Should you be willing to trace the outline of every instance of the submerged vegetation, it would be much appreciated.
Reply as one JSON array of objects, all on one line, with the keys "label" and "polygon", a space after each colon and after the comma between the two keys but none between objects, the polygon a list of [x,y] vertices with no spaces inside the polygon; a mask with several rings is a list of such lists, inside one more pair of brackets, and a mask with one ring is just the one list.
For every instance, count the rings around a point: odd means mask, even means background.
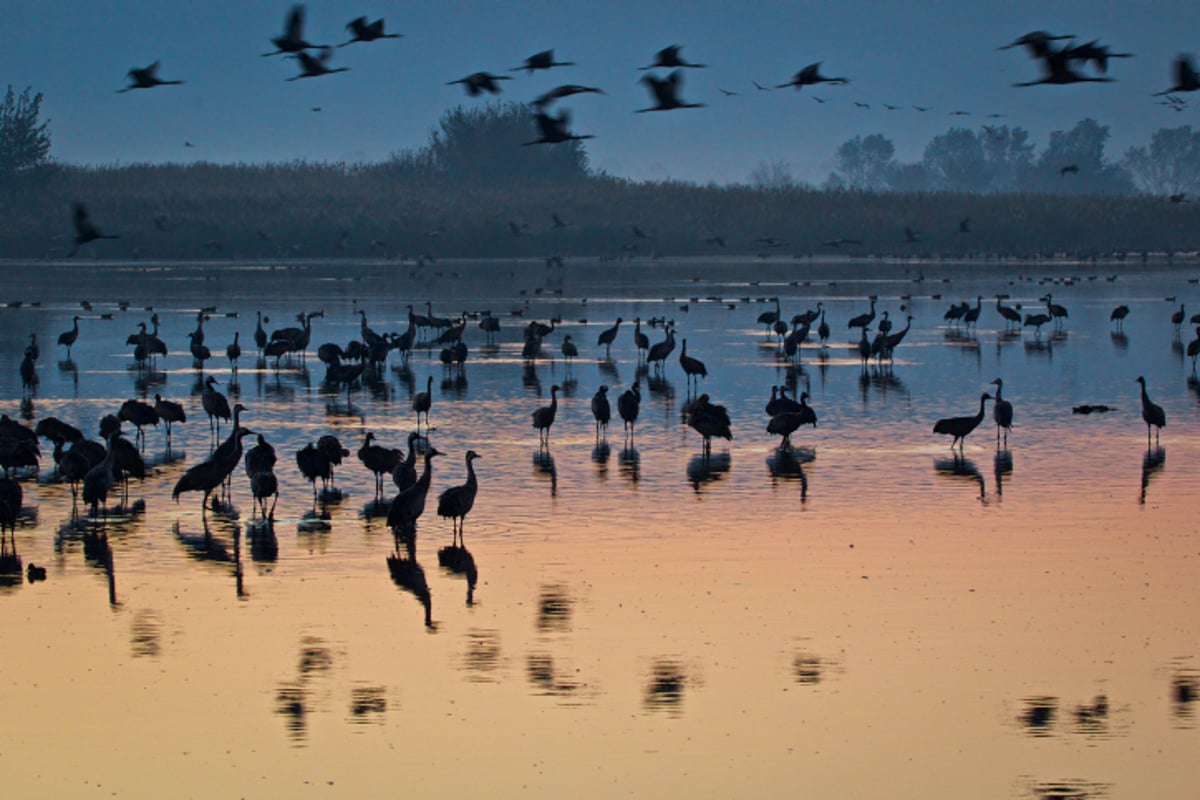
[{"label": "submerged vegetation", "polygon": [[[1149,149],[1133,148],[1122,163],[1110,163],[1102,156],[1107,130],[1088,119],[1053,140],[1037,159],[1022,129],[1003,129],[1004,147],[996,145],[998,134],[953,130],[931,142],[920,164],[897,164],[884,136],[855,137],[837,150],[838,169],[823,189],[796,184],[780,165],[761,165],[745,186],[635,181],[595,172],[580,141],[524,148],[536,126],[528,106],[508,104],[447,111],[422,149],[400,152],[381,163],[142,164],[84,167],[45,162],[0,178],[0,253],[9,258],[59,258],[71,251],[71,203],[85,202],[95,223],[121,239],[87,246],[82,254],[117,259],[420,257],[511,257],[655,255],[812,254],[835,252],[911,257],[1029,256],[1061,252],[1085,256],[1129,252],[1200,250],[1199,206],[1177,184],[1200,172],[1164,164],[1172,141],[1200,157],[1190,128],[1159,133]],[[1174,189],[1174,196],[1144,193],[1165,188]],[[1068,190],[1071,181],[1092,191]]]}]

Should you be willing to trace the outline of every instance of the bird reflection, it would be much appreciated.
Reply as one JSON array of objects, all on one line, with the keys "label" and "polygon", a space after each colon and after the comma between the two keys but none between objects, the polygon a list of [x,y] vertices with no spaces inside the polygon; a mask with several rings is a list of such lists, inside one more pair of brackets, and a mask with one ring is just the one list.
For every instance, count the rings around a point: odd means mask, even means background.
[{"label": "bird reflection", "polygon": [[404,542],[405,552],[401,553],[399,539],[396,551],[387,557],[387,566],[392,579],[397,586],[414,595],[424,608],[424,626],[431,631],[435,629],[431,614],[431,595],[424,571],[415,558],[415,537],[410,537]]},{"label": "bird reflection", "polygon": [[1141,477],[1141,490],[1139,498],[1139,504],[1145,504],[1148,487],[1153,476],[1162,471],[1165,464],[1165,448],[1156,447],[1147,450],[1143,458]]},{"label": "bird reflection", "polygon": [[968,478],[978,483],[980,490],[979,495],[980,499],[985,499],[985,484],[984,477],[973,461],[965,457],[959,453],[955,453],[951,458],[935,458],[934,463],[935,470],[940,474],[955,478],[963,477]]},{"label": "bird reflection", "polygon": [[250,544],[251,550],[251,559],[256,562],[274,562],[278,555],[278,543],[272,519],[263,519],[248,523],[246,527],[246,537]]},{"label": "bird reflection", "polygon": [[596,444],[592,451],[591,456],[592,461],[596,468],[597,477],[602,480],[606,480],[608,473],[608,465],[611,455],[612,449],[606,439]]},{"label": "bird reflection", "polygon": [[1110,337],[1113,347],[1120,351],[1124,351],[1128,349],[1129,345],[1129,339],[1127,334],[1122,331],[1114,331],[1110,333]]},{"label": "bird reflection", "polygon": [[1011,474],[1013,470],[1013,459],[1011,451],[1005,449],[996,451],[994,458],[994,472],[996,484],[996,494],[1001,497],[1003,493],[1003,478]]},{"label": "bird reflection", "polygon": [[627,438],[627,442],[619,454],[619,464],[620,474],[632,483],[636,485],[640,479],[640,453]]},{"label": "bird reflection", "polygon": [[1181,672],[1172,677],[1171,696],[1173,713],[1177,721],[1189,723],[1194,715],[1194,705],[1200,696],[1200,677],[1190,672]]},{"label": "bird reflection", "polygon": [[1058,698],[1050,696],[1036,696],[1025,698],[1025,706],[1018,718],[1018,723],[1025,732],[1031,736],[1042,737],[1049,736],[1051,727],[1057,715],[1058,709]]},{"label": "bird reflection", "polygon": [[535,396],[542,397],[541,382],[537,373],[535,361],[526,361],[523,366],[522,383],[525,388],[534,392]]},{"label": "bird reflection", "polygon": [[110,606],[119,606],[116,593],[115,574],[113,552],[109,544],[108,537],[103,533],[98,534],[89,532],[83,535],[83,549],[85,562],[104,573],[108,588]]},{"label": "bird reflection", "polygon": [[689,680],[683,665],[674,659],[660,658],[653,663],[644,694],[643,704],[649,712],[665,711],[674,716],[681,714],[684,690]]},{"label": "bird reflection", "polygon": [[799,481],[801,489],[801,503],[807,500],[808,478],[803,468],[803,464],[813,461],[815,457],[815,452],[807,448],[795,449],[780,449],[775,450],[767,457],[766,462],[768,468],[775,481]]},{"label": "bird reflection", "polygon": [[557,493],[557,471],[554,458],[548,449],[540,449],[532,454],[532,462],[534,469],[534,474],[543,477],[549,477],[551,485],[551,497],[556,497]]},{"label": "bird reflection", "polygon": [[689,460],[686,468],[687,476],[697,494],[700,494],[703,486],[721,480],[731,469],[731,457],[728,452],[713,454],[702,453],[694,456]]},{"label": "bird reflection", "polygon": [[602,359],[597,362],[598,370],[608,383],[614,385],[621,383],[617,363],[610,359]]},{"label": "bird reflection", "polygon": [[471,553],[463,546],[452,545],[438,549],[438,561],[440,566],[453,574],[464,576],[467,582],[466,604],[469,606],[473,605],[473,597],[478,578],[476,563]]},{"label": "bird reflection", "polygon": [[552,696],[564,696],[571,695],[579,691],[582,687],[581,682],[562,676],[562,670],[556,668],[553,657],[546,653],[532,653],[527,657],[526,668],[527,677],[531,685],[541,694]]},{"label": "bird reflection", "polygon": [[566,587],[559,584],[548,584],[541,587],[539,594],[535,624],[538,631],[542,633],[569,633],[571,629],[571,621],[574,605],[574,601]]}]

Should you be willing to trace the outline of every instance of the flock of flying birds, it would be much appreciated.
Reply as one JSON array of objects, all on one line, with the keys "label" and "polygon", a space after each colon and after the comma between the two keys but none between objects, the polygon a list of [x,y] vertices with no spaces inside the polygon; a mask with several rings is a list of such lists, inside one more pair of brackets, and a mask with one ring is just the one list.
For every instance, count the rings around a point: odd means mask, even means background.
[{"label": "flock of flying birds", "polygon": [[[1074,34],[1054,34],[1044,31],[1032,31],[997,49],[1004,50],[1022,47],[1041,65],[1042,77],[1013,84],[1018,87],[1083,83],[1108,83],[1116,80],[1107,74],[1110,60],[1130,58],[1132,53],[1116,52],[1096,39],[1077,45]],[[305,6],[297,4],[288,12],[282,33],[270,39],[275,49],[262,55],[295,58],[301,71],[285,80],[293,81],[349,71],[348,67],[330,65],[338,47],[403,37],[400,33],[386,33],[384,20],[358,17],[344,26],[351,38],[335,46],[310,42],[305,35]],[[689,102],[682,98],[684,69],[704,69],[706,64],[690,62],[681,55],[681,46],[672,44],[657,52],[652,63],[639,69],[648,73],[639,80],[650,93],[652,104],[635,113],[666,111],[704,107],[705,103]],[[525,145],[551,144],[595,138],[590,134],[571,133],[569,112],[564,109],[552,116],[548,110],[555,101],[578,94],[603,93],[601,88],[576,84],[562,84],[531,101],[539,136]],[[1162,103],[1179,112],[1187,103],[1178,95],[1200,90],[1200,76],[1189,54],[1179,55],[1172,65],[1173,86],[1153,95],[1166,98]],[[512,80],[512,76],[481,70],[446,83],[462,86],[469,97],[501,94],[501,81]],[[790,80],[773,86],[777,89],[793,88],[798,91],[819,84],[842,85],[850,83],[850,78],[823,76],[820,61],[801,68]],[[181,84],[180,80],[159,79],[157,61],[148,66],[131,68],[127,74],[130,83],[119,92]],[[558,61],[552,49],[536,53],[508,71],[532,73],[576,65],[574,61]],[[770,91],[772,87],[752,82],[757,90]],[[739,92],[721,88],[722,95],[735,95]],[[886,110],[898,110],[900,106],[884,103]],[[916,111],[929,111],[929,106],[912,106]],[[671,70],[664,78],[654,70]],[[868,103],[854,102],[856,107],[869,108]],[[959,116],[970,114],[962,110],[949,112]],[[812,96],[817,103],[826,102],[824,98]]]}]

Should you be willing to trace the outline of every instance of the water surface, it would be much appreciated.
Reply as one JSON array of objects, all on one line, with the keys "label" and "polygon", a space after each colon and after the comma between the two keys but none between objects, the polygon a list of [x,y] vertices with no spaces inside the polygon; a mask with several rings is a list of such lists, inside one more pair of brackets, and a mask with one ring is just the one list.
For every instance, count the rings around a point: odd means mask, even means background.
[{"label": "water surface", "polygon": [[[660,260],[545,267],[539,262],[365,263],[7,266],[0,346],[12,356],[0,379],[6,414],[29,423],[53,414],[96,436],[97,421],[129,398],[162,395],[186,404],[190,420],[175,429],[169,458],[162,430],[147,431],[148,476],[107,522],[75,514],[44,439],[40,474],[21,476],[26,499],[14,543],[21,562],[46,566],[44,583],[9,574],[0,590],[7,644],[0,698],[12,722],[0,755],[10,792],[40,796],[382,796],[405,790],[431,796],[532,795],[775,797],[799,787],[821,797],[1186,797],[1196,745],[1198,561],[1192,485],[1200,449],[1187,323],[1177,336],[1169,318],[1180,302],[1200,304],[1191,266]],[[428,509],[411,552],[397,546],[373,496],[373,476],[353,457],[366,431],[397,448],[415,424],[410,398],[433,376],[434,494],[465,479],[464,451],[478,451],[479,497],[465,524],[465,552],[448,552],[450,524]],[[170,500],[174,481],[212,447],[198,392],[209,373],[248,408],[242,422],[278,447],[280,498],[272,527],[255,520],[245,472],[235,471],[231,509],[203,514],[197,493]],[[358,337],[361,308],[375,331],[399,331],[428,301],[439,316],[490,309],[502,320],[496,347],[471,322],[465,370],[446,372],[435,348],[421,347],[348,396],[326,387],[315,346]],[[734,438],[702,457],[700,438],[680,420],[689,393],[674,351],[662,373],[640,374],[631,334],[633,317],[671,319],[710,373],[699,388],[730,410]],[[756,318],[779,296],[785,318],[823,302],[832,331],[828,345],[805,344],[799,365],[788,365]],[[997,445],[989,415],[957,458],[931,427],[941,417],[972,414],[997,376],[1016,412],[1007,447]],[[870,293],[908,335],[891,365],[862,367],[846,320],[865,311]],[[318,508],[293,459],[300,446],[332,432],[352,453],[335,477],[343,499]],[[762,409],[774,384],[808,392],[820,422],[794,435],[795,454],[779,453]],[[308,359],[258,362],[251,340],[256,311],[269,317],[268,331],[318,309]],[[645,398],[632,442],[615,426],[597,443],[588,402],[601,382],[614,398],[639,376]],[[1047,291],[1070,310],[1063,330],[1006,334],[994,298],[1035,311]],[[154,307],[171,352],[149,373],[135,369],[126,340]],[[1158,446],[1148,446],[1136,382],[1141,374],[1169,420]],[[521,359],[523,323],[563,318],[534,364]],[[16,366],[32,332],[41,346],[36,394],[24,402]],[[204,331],[215,357],[197,371],[186,338],[203,306],[217,306]],[[551,385],[563,386],[548,449],[540,449],[529,413],[549,403]],[[976,330],[944,322],[946,308],[984,296]],[[238,330],[245,353],[235,378],[222,354]],[[595,338],[623,317],[610,362]],[[71,359],[53,342],[83,316]],[[1132,309],[1119,336],[1108,317],[1120,302]],[[582,355],[567,366],[558,349],[569,333]],[[1072,414],[1083,403],[1110,405],[1108,414]]]}]

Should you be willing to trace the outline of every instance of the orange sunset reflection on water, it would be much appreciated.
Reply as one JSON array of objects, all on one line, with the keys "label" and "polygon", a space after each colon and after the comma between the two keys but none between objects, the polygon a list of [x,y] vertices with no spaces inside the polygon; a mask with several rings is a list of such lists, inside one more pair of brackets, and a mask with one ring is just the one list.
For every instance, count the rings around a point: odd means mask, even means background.
[{"label": "orange sunset reflection on water", "polygon": [[[670,262],[659,265],[571,265],[551,277],[540,264],[459,264],[417,272],[384,263],[313,264],[286,272],[228,266],[131,267],[106,282],[53,267],[14,267],[11,296],[35,300],[70,278],[95,308],[69,361],[51,345],[79,308],[75,300],[0,308],[0,347],[18,354],[35,331],[42,346],[38,392],[24,405],[15,357],[0,379],[7,415],[28,425],[53,414],[95,438],[98,419],[131,397],[170,396],[189,409],[167,452],[162,429],[146,430],[147,477],[107,521],[76,513],[44,439],[39,474],[22,474],[23,506],[0,585],[6,642],[1,699],[10,723],[0,760],[12,796],[552,796],[853,797],[1186,797],[1197,739],[1199,552],[1191,485],[1200,457],[1197,395],[1162,296],[1187,294],[1192,273],[1183,267],[1088,281],[1089,266],[995,265],[922,265],[941,301],[898,265]],[[202,514],[199,494],[170,495],[183,471],[207,457],[211,441],[186,340],[199,307],[214,304],[206,336],[217,354],[238,330],[246,344],[260,309],[276,324],[320,308],[306,362],[242,359],[236,379],[218,355],[205,368],[246,408],[241,421],[278,449],[279,500],[272,523],[256,518],[245,471],[235,470],[230,504]],[[443,314],[492,308],[502,321],[495,347],[469,322],[470,355],[461,373],[444,369],[435,346],[390,361],[373,387],[327,390],[316,345],[358,336],[361,308],[376,331],[403,331],[409,303],[429,302]],[[435,447],[429,503],[413,541],[397,541],[385,519],[394,486],[375,499],[372,476],[355,457],[366,432],[397,448],[415,424],[410,401],[433,377],[428,442]],[[700,437],[680,421],[689,393],[674,352],[661,375],[638,370],[632,318],[670,317],[709,372],[699,389],[728,407],[734,437],[702,457]],[[822,301],[833,331],[826,347],[812,340],[790,366],[755,318],[778,294],[786,317]],[[845,320],[867,309],[866,295],[913,328],[891,365],[861,365]],[[1016,413],[1005,447],[988,415],[957,456],[931,426],[941,417],[973,414],[997,376]],[[819,420],[780,452],[763,409],[774,384],[806,392]],[[342,497],[320,500],[296,467],[296,450],[331,433],[351,452],[334,476]],[[1071,311],[1063,332],[1005,334],[993,296],[1032,308],[1049,288]],[[631,439],[616,421],[598,440],[589,403],[601,382],[614,399],[638,377],[643,404]],[[466,479],[466,450],[477,451],[478,497],[454,548],[449,521],[436,516],[437,493]],[[153,304],[171,351],[151,378],[132,368],[125,337],[149,316]],[[521,326],[559,315],[582,354],[567,366],[551,333],[535,363],[521,358]],[[941,317],[951,301],[985,295],[978,331],[956,330]],[[1138,374],[1169,420],[1156,447],[1140,417]],[[562,386],[548,448],[540,448],[530,413],[550,403],[551,385]],[[619,316],[625,320],[607,363],[595,338]],[[1114,338],[1107,315],[1119,301],[1132,306],[1123,339]],[[1107,404],[1109,412],[1072,414],[1078,404]],[[24,568],[44,565],[47,577],[30,583]]]}]

